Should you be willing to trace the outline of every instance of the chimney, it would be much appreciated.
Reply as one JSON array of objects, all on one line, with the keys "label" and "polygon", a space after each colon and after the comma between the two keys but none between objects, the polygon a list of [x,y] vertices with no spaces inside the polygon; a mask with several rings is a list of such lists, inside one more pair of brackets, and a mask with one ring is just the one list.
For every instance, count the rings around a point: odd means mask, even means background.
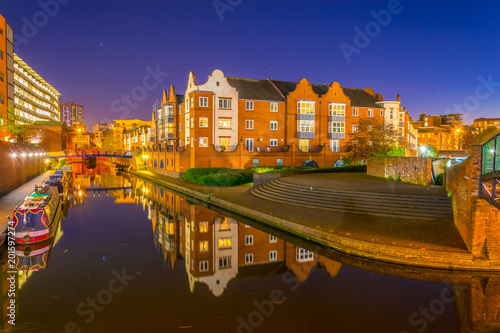
[{"label": "chimney", "polygon": [[397,101],[400,102],[400,94],[397,94]]}]

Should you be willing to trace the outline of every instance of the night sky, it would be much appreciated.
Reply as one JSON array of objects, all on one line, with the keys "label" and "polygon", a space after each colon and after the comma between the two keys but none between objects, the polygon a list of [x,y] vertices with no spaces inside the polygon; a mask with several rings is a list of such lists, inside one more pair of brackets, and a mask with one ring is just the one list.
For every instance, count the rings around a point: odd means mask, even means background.
[{"label": "night sky", "polygon": [[[500,1],[437,1],[417,0],[363,1],[217,0],[215,9],[213,0],[57,0],[0,0],[0,12],[13,27],[16,35],[15,52],[62,94],[61,103],[71,101],[85,106],[84,120],[89,129],[93,123],[125,118],[151,119],[152,103],[162,97],[162,88],[175,84],[178,93],[184,94],[189,71],[194,71],[199,83],[204,83],[208,75],[217,67],[229,76],[296,81],[306,77],[312,83],[330,83],[337,80],[344,87],[372,88],[387,100],[394,100],[399,92],[402,103],[416,121],[420,113],[441,114],[456,112],[464,113],[465,124],[478,117],[500,117],[500,19]],[[136,99],[124,104],[121,95],[133,93]],[[149,72],[160,72],[155,77],[143,83]],[[49,15],[44,12],[43,3],[48,3]]]}]

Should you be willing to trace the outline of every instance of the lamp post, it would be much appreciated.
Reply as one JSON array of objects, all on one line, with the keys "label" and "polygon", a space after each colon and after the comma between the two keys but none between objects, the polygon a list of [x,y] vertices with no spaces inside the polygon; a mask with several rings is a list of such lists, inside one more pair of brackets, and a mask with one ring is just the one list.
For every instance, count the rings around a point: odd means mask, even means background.
[{"label": "lamp post", "polygon": [[425,157],[426,151],[427,153],[427,148],[424,146],[422,146],[420,147],[421,157]]}]

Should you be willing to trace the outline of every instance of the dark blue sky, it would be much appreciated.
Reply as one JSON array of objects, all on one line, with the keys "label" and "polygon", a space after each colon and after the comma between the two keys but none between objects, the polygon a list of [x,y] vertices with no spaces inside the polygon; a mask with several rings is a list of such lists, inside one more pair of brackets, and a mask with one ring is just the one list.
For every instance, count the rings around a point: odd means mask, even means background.
[{"label": "dark blue sky", "polygon": [[[18,39],[14,50],[36,71],[62,93],[61,102],[73,101],[85,106],[85,121],[87,125],[108,119],[133,118],[150,119],[153,101],[161,98],[162,88],[175,84],[178,93],[184,93],[189,71],[194,71],[199,82],[204,82],[213,69],[220,68],[227,75],[243,77],[297,81],[304,77],[314,83],[330,83],[337,80],[342,86],[363,88],[370,87],[383,94],[385,99],[395,99],[400,92],[402,103],[416,121],[420,113],[442,114],[463,110],[467,124],[478,117],[500,117],[500,1],[439,1],[415,0],[365,1],[217,0],[227,9],[215,9],[213,0],[60,0],[56,13],[55,0],[0,0],[0,12],[13,27]],[[153,72],[159,68],[158,84],[153,80],[147,81],[145,90],[143,80],[148,74],[148,66]],[[132,100],[128,106],[121,99],[121,95],[135,93],[137,104]],[[377,23],[371,11],[389,13],[390,23],[387,15],[381,15],[382,24]],[[41,3],[51,4],[52,16],[43,14]],[[356,27],[368,36],[356,38]],[[341,45],[352,52],[347,58],[344,54]],[[27,27],[32,24],[38,24],[35,32]]]}]

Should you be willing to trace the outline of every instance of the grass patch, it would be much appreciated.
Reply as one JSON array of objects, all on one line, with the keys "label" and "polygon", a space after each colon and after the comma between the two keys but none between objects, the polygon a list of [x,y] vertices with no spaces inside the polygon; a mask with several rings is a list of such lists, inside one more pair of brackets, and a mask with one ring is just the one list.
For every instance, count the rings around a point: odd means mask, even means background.
[{"label": "grass patch", "polygon": [[187,170],[184,174],[184,180],[202,185],[226,187],[239,185],[253,182],[253,173],[283,173],[287,172],[294,173],[321,173],[344,172],[366,172],[366,165],[357,165],[355,166],[350,166],[334,168],[326,168],[298,167],[296,168],[280,166],[263,166],[246,169],[214,168],[192,168]]}]

